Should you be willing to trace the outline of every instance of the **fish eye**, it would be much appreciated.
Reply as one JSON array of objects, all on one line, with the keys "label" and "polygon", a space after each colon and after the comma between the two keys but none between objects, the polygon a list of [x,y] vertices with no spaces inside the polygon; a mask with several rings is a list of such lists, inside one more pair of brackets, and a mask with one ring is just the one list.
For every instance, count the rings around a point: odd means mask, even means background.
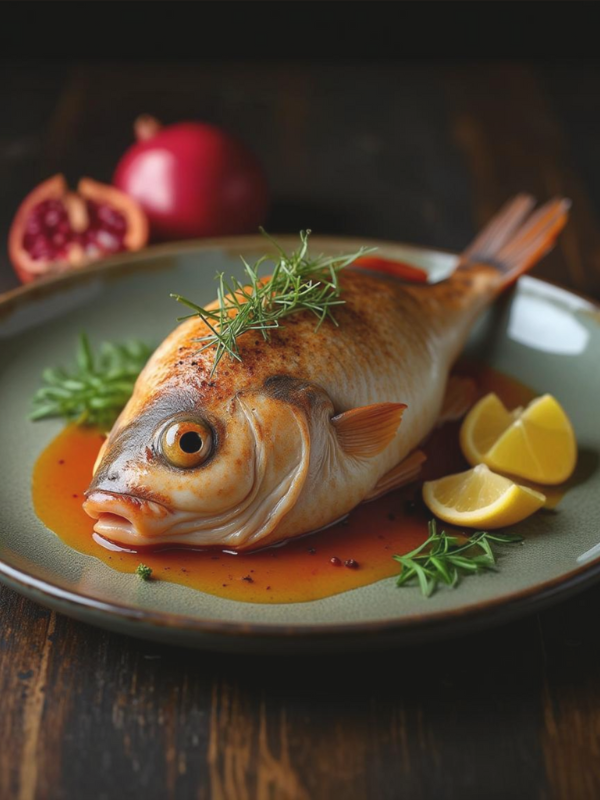
[{"label": "fish eye", "polygon": [[184,420],[171,423],[162,433],[160,443],[163,454],[170,464],[176,467],[184,469],[196,467],[203,463],[208,457],[212,450],[213,437],[210,428],[202,422],[190,420]]}]

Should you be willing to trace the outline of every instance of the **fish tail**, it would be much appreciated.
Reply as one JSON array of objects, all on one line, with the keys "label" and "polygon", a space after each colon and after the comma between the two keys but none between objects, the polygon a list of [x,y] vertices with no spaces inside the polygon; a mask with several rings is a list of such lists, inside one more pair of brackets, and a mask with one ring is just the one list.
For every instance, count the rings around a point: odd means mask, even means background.
[{"label": "fish tail", "polygon": [[479,314],[496,296],[513,283],[553,248],[557,237],[567,221],[570,201],[556,197],[534,212],[535,200],[529,195],[521,194],[509,201],[493,218],[460,257],[457,267],[448,279],[427,287],[410,287],[410,293],[418,298],[429,321],[435,320],[437,331],[453,359],[461,352],[472,325]]},{"label": "fish tail", "polygon": [[521,194],[512,199],[498,212],[461,256],[457,273],[480,271],[482,267],[493,268],[491,275],[491,288],[494,293],[499,292],[516,281],[518,277],[526,272],[553,248],[558,235],[567,222],[570,205],[570,200],[563,198],[554,198],[534,212],[535,200],[531,195]]}]

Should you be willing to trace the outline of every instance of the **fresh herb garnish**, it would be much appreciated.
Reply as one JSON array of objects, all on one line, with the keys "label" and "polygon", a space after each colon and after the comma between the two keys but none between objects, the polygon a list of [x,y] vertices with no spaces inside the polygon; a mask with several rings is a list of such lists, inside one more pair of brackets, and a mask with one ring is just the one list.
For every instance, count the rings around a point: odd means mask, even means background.
[{"label": "fresh herb garnish", "polygon": [[452,587],[456,586],[462,576],[495,569],[496,562],[491,543],[506,544],[522,542],[524,538],[519,536],[484,532],[477,532],[466,538],[448,535],[443,531],[438,534],[435,520],[431,520],[428,525],[429,537],[422,545],[406,555],[394,555],[394,559],[402,565],[402,571],[397,580],[397,586],[402,586],[416,579],[424,596],[428,597],[432,595],[440,582]]},{"label": "fresh herb garnish", "polygon": [[153,570],[145,564],[140,563],[136,568],[135,573],[138,576],[143,580],[146,581],[150,580]]},{"label": "fresh herb garnish", "polygon": [[[225,353],[241,362],[237,338],[249,331],[259,331],[265,340],[269,339],[270,331],[279,327],[283,318],[297,312],[308,311],[318,317],[317,330],[326,319],[337,325],[332,309],[345,302],[340,296],[339,271],[372,249],[362,248],[350,255],[328,256],[323,255],[309,256],[308,251],[309,230],[300,232],[301,247],[291,254],[287,254],[262,228],[261,233],[276,247],[276,254],[263,256],[251,266],[242,256],[246,279],[244,284],[234,277],[227,280],[223,273],[218,273],[218,308],[208,310],[177,294],[170,295],[176,300],[192,309],[194,313],[178,319],[182,320],[199,315],[212,332],[197,340],[202,346],[200,352],[212,347],[216,348],[211,376]],[[259,277],[259,270],[265,263],[274,264],[270,277]]]},{"label": "fresh herb garnish", "polygon": [[83,424],[109,428],[131,396],[136,379],[152,352],[152,348],[139,341],[131,341],[120,344],[105,342],[101,345],[99,353],[94,356],[87,335],[81,334],[77,349],[76,364],[72,369],[58,368],[46,369],[41,376],[44,384],[35,394],[32,400],[33,408],[30,419],[37,420],[50,417],[62,417]]}]

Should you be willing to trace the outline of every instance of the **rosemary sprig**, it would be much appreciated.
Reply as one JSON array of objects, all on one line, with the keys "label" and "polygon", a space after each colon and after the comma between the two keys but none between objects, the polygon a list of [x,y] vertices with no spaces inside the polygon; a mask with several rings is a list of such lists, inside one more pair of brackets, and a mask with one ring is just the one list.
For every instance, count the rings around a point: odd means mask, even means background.
[{"label": "rosemary sprig", "polygon": [[431,520],[428,525],[429,537],[422,545],[406,555],[394,555],[394,559],[402,565],[402,571],[397,580],[397,586],[402,586],[416,579],[424,596],[429,597],[435,592],[439,583],[444,583],[454,589],[462,576],[496,569],[496,560],[491,543],[505,544],[522,542],[524,538],[519,536],[484,532],[477,532],[467,538],[447,535],[444,531],[438,534],[435,520]]},{"label": "rosemary sprig", "polygon": [[105,342],[101,345],[99,353],[94,355],[87,336],[82,333],[79,340],[75,365],[72,369],[58,368],[47,368],[42,375],[43,386],[36,392],[32,400],[33,408],[30,418],[36,420],[51,417],[62,417],[82,425],[94,425],[105,428],[110,427],[131,396],[136,379],[152,352],[152,348],[139,341],[130,341],[120,344]]},{"label": "rosemary sprig", "polygon": [[[317,318],[317,330],[326,319],[337,325],[333,312],[334,307],[343,304],[338,277],[339,271],[372,249],[362,248],[352,254],[333,256],[309,256],[308,249],[309,230],[300,232],[300,248],[288,255],[261,227],[261,232],[276,249],[275,255],[265,255],[251,265],[242,257],[245,274],[244,284],[235,278],[226,279],[223,273],[218,273],[218,309],[209,309],[200,306],[180,295],[171,294],[174,299],[192,309],[193,313],[178,319],[182,320],[198,315],[212,332],[197,340],[202,345],[200,352],[215,346],[215,353],[211,376],[225,354],[241,362],[237,339],[247,331],[259,331],[266,341],[271,331],[279,327],[283,318],[297,312],[308,311]],[[270,277],[260,277],[259,271],[266,264],[273,264]]]}]

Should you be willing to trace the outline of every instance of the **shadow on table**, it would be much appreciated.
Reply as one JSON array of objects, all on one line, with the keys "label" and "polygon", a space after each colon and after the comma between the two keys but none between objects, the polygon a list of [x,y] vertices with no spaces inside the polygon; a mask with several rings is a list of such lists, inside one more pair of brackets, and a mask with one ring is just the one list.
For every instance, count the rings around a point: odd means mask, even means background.
[{"label": "shadow on table", "polygon": [[168,680],[184,672],[201,680],[218,675],[220,682],[237,685],[244,692],[261,694],[266,697],[309,698],[319,697],[326,705],[353,705],[367,699],[384,702],[401,694],[433,698],[442,695],[494,697],[509,695],[512,702],[530,691],[532,682],[537,683],[544,668],[544,648],[538,618],[533,617],[492,630],[426,645],[419,645],[376,652],[356,651],[340,654],[278,655],[222,654],[176,648],[130,640],[130,646]]}]

